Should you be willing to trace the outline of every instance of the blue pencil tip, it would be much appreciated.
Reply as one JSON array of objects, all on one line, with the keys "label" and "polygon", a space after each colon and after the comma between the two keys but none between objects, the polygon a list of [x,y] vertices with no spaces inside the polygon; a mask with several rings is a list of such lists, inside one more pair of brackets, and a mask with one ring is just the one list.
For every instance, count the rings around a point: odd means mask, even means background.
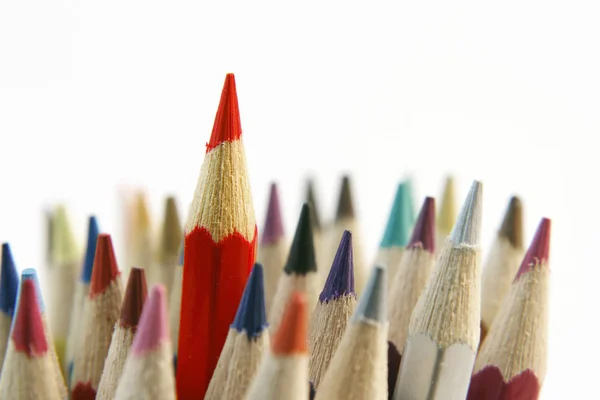
[{"label": "blue pencil tip", "polygon": [[179,262],[179,266],[183,266],[184,260],[184,249],[185,247],[183,243],[182,242],[180,253]]},{"label": "blue pencil tip", "polygon": [[85,254],[84,263],[81,276],[81,281],[84,283],[89,284],[91,280],[92,273],[96,249],[97,238],[99,234],[99,229],[96,217],[91,215],[89,219],[88,232],[87,245]]},{"label": "blue pencil tip", "polygon": [[258,337],[267,327],[264,293],[263,266],[257,262],[253,268],[247,282],[235,317],[231,327],[239,332],[245,332],[249,340]]},{"label": "blue pencil tip", "polygon": [[348,231],[344,231],[334,259],[327,279],[323,289],[319,297],[321,303],[333,300],[345,295],[351,295],[356,296],[354,285],[354,276],[352,238],[352,234]]},{"label": "blue pencil tip", "polygon": [[384,248],[399,247],[404,248],[409,242],[412,229],[415,221],[415,217],[413,204],[411,184],[409,180],[399,183],[395,197],[380,247]]},{"label": "blue pencil tip", "polygon": [[19,281],[18,275],[10,247],[8,243],[4,243],[2,246],[2,253],[0,279],[0,310],[11,317],[13,317],[16,308],[16,304]]}]

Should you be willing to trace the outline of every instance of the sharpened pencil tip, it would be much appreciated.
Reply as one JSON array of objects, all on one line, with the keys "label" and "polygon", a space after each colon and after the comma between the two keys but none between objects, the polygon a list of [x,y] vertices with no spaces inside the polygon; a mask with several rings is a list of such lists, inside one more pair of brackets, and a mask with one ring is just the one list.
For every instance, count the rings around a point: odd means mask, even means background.
[{"label": "sharpened pencil tip", "polygon": [[499,232],[499,236],[506,238],[515,248],[522,249],[524,245],[523,240],[523,216],[522,203],[519,197],[513,196],[510,200]]},{"label": "sharpened pencil tip", "polygon": [[342,296],[346,296],[351,295],[356,296],[354,285],[354,272],[353,259],[352,234],[346,230],[343,234],[334,259],[327,279],[324,287],[319,297],[321,303],[330,301],[338,298]]},{"label": "sharpened pencil tip", "polygon": [[306,197],[305,201],[310,205],[311,216],[311,220],[313,228],[318,231],[321,229],[321,223],[317,203],[315,191],[315,183],[313,179],[308,179],[306,186]]},{"label": "sharpened pencil tip", "polygon": [[59,205],[55,210],[53,218],[51,238],[52,236],[51,247],[51,259],[53,263],[58,263],[71,262],[77,260],[79,256],[76,242],[71,227],[65,206]]},{"label": "sharpened pencil tip", "polygon": [[372,270],[369,279],[359,300],[354,314],[352,318],[353,321],[373,321],[377,323],[381,323],[387,321],[387,310],[386,306],[387,290],[387,272],[384,266],[375,266]]},{"label": "sharpened pencil tip", "polygon": [[183,243],[182,242],[181,246],[179,258],[179,266],[183,266],[184,262],[184,251],[185,247]]},{"label": "sharpened pencil tip", "polygon": [[166,199],[165,208],[165,215],[162,229],[161,252],[163,259],[163,263],[167,263],[170,258],[178,254],[181,244],[183,235],[182,234],[182,228],[176,201],[174,197],[171,196]]},{"label": "sharpened pencil tip", "polygon": [[279,329],[275,334],[272,341],[272,353],[282,355],[294,354],[307,352],[307,336],[308,314],[306,296],[300,292],[294,292],[291,296],[289,301],[285,309]]},{"label": "sharpened pencil tip", "polygon": [[33,280],[25,280],[22,285],[21,294],[15,320],[12,329],[12,338],[16,351],[25,353],[30,357],[34,357],[45,354],[48,349],[48,344],[45,335],[40,312],[36,295],[36,289]]},{"label": "sharpened pencil tip", "polygon": [[2,245],[2,255],[0,277],[0,310],[11,317],[13,317],[15,312],[18,288],[19,286],[19,277],[9,244],[4,242]]},{"label": "sharpened pencil tip", "polygon": [[104,292],[120,273],[118,268],[111,238],[111,236],[107,234],[100,234],[97,241],[96,252],[92,276],[90,284],[90,289],[89,294],[91,298]]},{"label": "sharpened pencil tip", "polygon": [[431,197],[427,197],[424,202],[415,225],[410,242],[407,247],[411,248],[419,246],[431,253],[435,253],[435,199]]},{"label": "sharpened pencil tip", "polygon": [[310,206],[306,203],[303,204],[294,238],[292,243],[287,261],[283,271],[289,275],[293,273],[303,275],[310,272],[315,272],[317,269],[316,263],[312,228],[310,218]]},{"label": "sharpened pencil tip", "polygon": [[240,333],[245,332],[249,340],[258,337],[268,327],[266,315],[264,292],[264,287],[263,266],[257,262],[254,266],[248,279],[235,317],[231,327],[235,329]]},{"label": "sharpened pencil tip", "polygon": [[90,216],[88,224],[88,233],[86,251],[85,256],[84,263],[81,276],[81,281],[84,283],[89,284],[91,280],[96,250],[97,240],[99,233],[99,229],[97,220],[95,216]]},{"label": "sharpened pencil tip", "polygon": [[272,182],[270,189],[269,200],[267,208],[267,213],[262,238],[262,245],[268,245],[273,244],[284,236],[283,219],[281,214],[280,203],[277,184]]},{"label": "sharpened pencil tip", "polygon": [[36,290],[35,291],[37,301],[40,312],[43,313],[45,312],[45,304],[43,299],[37,272],[34,268],[27,268],[22,271],[21,276],[21,283],[19,286],[19,290],[17,296],[17,305],[21,295],[21,291],[23,282],[28,281],[32,281]]},{"label": "sharpened pencil tip", "polygon": [[240,139],[242,133],[238,101],[235,78],[233,73],[228,73],[225,79],[217,112],[215,118],[209,143],[207,145],[207,153],[222,143],[234,141]]},{"label": "sharpened pencil tip", "polygon": [[483,187],[482,183],[478,181],[474,181],[467,197],[462,207],[456,222],[449,238],[456,245],[479,246],[481,224],[482,202],[482,193]]},{"label": "sharpened pencil tip", "polygon": [[138,325],[145,300],[147,296],[147,285],[146,281],[145,270],[141,268],[133,267],[130,271],[121,309],[120,321],[119,322],[120,326],[136,329]]},{"label": "sharpened pencil tip", "polygon": [[543,217],[539,224],[534,237],[523,260],[515,278],[516,282],[519,277],[530,270],[537,265],[546,264],[549,260],[550,239],[551,233],[551,220]]},{"label": "sharpened pencil tip", "polygon": [[137,355],[141,355],[156,348],[169,339],[168,330],[166,304],[166,289],[161,283],[152,287],[149,295],[144,305],[138,326],[138,330],[135,336],[132,346],[132,351]]},{"label": "sharpened pencil tip", "polygon": [[355,214],[353,202],[351,186],[350,181],[350,177],[346,174],[342,179],[342,183],[339,198],[336,215],[336,221],[346,218],[354,218]]},{"label": "sharpened pencil tip", "polygon": [[411,185],[410,181],[406,180],[398,185],[394,201],[387,223],[383,238],[380,247],[384,248],[397,247],[403,248],[408,244],[411,230],[415,221]]},{"label": "sharpened pencil tip", "polygon": [[447,176],[445,185],[441,200],[440,209],[438,214],[437,225],[438,230],[445,236],[449,235],[456,221],[456,214],[455,185],[453,176]]}]

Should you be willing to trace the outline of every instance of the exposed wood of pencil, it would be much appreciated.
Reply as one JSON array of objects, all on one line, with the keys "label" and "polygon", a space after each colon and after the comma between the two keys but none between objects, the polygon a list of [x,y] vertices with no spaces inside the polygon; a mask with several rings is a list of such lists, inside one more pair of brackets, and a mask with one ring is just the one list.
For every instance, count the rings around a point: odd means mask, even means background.
[{"label": "exposed wood of pencil", "polygon": [[286,264],[280,277],[276,291],[272,302],[272,306],[269,312],[269,317],[272,331],[277,332],[284,311],[292,292],[299,291],[305,294],[309,309],[312,310],[317,301],[318,295],[318,291],[317,284],[318,280],[310,215],[310,207],[306,202],[302,208]]},{"label": "exposed wood of pencil", "polygon": [[230,324],[234,316],[248,276],[256,256],[257,230],[243,145],[241,139],[241,126],[234,75],[227,74],[212,132],[185,228],[185,246],[177,373],[177,390],[179,400],[194,400],[204,396],[228,333]]},{"label": "exposed wood of pencil", "polygon": [[159,282],[163,284],[169,294],[172,292],[173,280],[175,276],[178,265],[180,251],[182,244],[182,228],[177,207],[176,201],[174,197],[168,197],[166,201],[164,218],[162,228],[159,253]]},{"label": "exposed wood of pencil", "polygon": [[96,400],[113,400],[116,392],[117,387],[122,375],[127,356],[133,341],[147,293],[147,285],[145,277],[145,270],[139,268],[133,267],[130,272],[121,310],[120,318],[114,329],[107,357],[104,366],[97,392]]},{"label": "exposed wood of pencil", "polygon": [[274,335],[271,342],[271,351],[265,357],[245,397],[246,400],[305,400],[309,397],[307,338],[308,312],[308,306],[305,295],[300,292],[294,292],[291,296],[285,310],[279,329]]},{"label": "exposed wood of pencil", "polygon": [[184,250],[184,246],[182,246],[180,252],[178,266],[174,271],[174,275],[171,294],[170,292],[169,309],[169,318],[170,336],[172,341],[172,345],[174,353],[174,367],[177,368],[177,357],[181,306],[182,286],[183,270]]},{"label": "exposed wood of pencil", "polygon": [[319,296],[319,300],[311,318],[309,340],[310,357],[309,364],[309,379],[317,389],[331,361],[347,327],[348,322],[356,307],[356,294],[354,288],[353,257],[352,250],[352,234],[346,230],[343,235],[323,290]]},{"label": "exposed wood of pencil", "polygon": [[0,279],[0,372],[2,367],[2,361],[4,360],[7,349],[12,321],[16,304],[16,300],[19,283],[19,278],[14,261],[10,247],[8,243],[3,243],[2,247]]},{"label": "exposed wood of pencil", "polygon": [[286,261],[286,257],[288,249],[284,233],[283,220],[281,213],[280,200],[276,183],[272,183],[270,189],[269,199],[266,216],[258,252],[258,259],[264,267],[265,283],[264,281],[265,290],[266,310],[270,309],[280,276]]},{"label": "exposed wood of pencil", "polygon": [[504,301],[479,352],[469,390],[468,400],[537,400],[546,372],[546,355],[548,343],[548,306],[550,270],[548,266],[550,238],[550,219],[543,218],[534,238]]},{"label": "exposed wood of pencil", "polygon": [[242,399],[256,373],[269,344],[269,334],[267,328],[264,294],[263,269],[262,265],[255,264],[248,281],[237,312],[206,394],[204,400],[235,400]]},{"label": "exposed wood of pencil", "polygon": [[510,201],[501,225],[483,268],[482,274],[481,336],[480,346],[483,342],[487,332],[493,321],[499,309],[506,294],[510,288],[515,275],[524,254],[522,214],[522,207],[521,200],[517,197],[512,197]]},{"label": "exposed wood of pencil", "polygon": [[62,399],[52,368],[53,362],[48,351],[50,346],[45,336],[40,310],[36,298],[36,290],[33,280],[23,282],[19,304],[19,308],[11,334],[3,370],[0,379],[0,399],[7,400],[17,399],[22,400],[49,400]]},{"label": "exposed wood of pencil", "polygon": [[446,178],[445,184],[441,198],[441,202],[437,205],[440,207],[437,213],[437,221],[436,226],[437,230],[436,241],[436,247],[440,250],[444,245],[446,238],[451,232],[456,220],[457,214],[455,180],[451,175]]},{"label": "exposed wood of pencil", "polygon": [[387,288],[386,269],[381,266],[377,266],[372,269],[371,275],[359,300],[356,310],[319,387],[317,389],[316,400],[339,399],[360,400],[358,399],[383,400],[388,399],[387,378],[387,344],[388,328],[386,306],[386,292]]},{"label": "exposed wood of pencil", "polygon": [[120,273],[117,264],[110,236],[106,234],[100,234],[97,241],[96,252],[88,296],[84,305],[81,324],[81,331],[78,337],[77,350],[75,356],[73,375],[71,383],[72,395],[72,400],[87,400],[95,398],[112,337],[113,328],[119,318],[123,296],[123,290]]},{"label": "exposed wood of pencil", "polygon": [[169,338],[168,317],[166,307],[166,295],[164,286],[160,284],[153,286],[144,306],[135,338],[126,360],[124,370],[115,395],[115,400],[172,400],[176,399],[171,343]]},{"label": "exposed wood of pencil", "polygon": [[464,399],[467,393],[470,376],[479,342],[480,300],[480,257],[479,243],[481,220],[482,184],[474,181],[453,230],[439,256],[430,279],[419,299],[411,317],[398,378],[394,394],[396,400],[408,398],[416,400],[435,399]]}]

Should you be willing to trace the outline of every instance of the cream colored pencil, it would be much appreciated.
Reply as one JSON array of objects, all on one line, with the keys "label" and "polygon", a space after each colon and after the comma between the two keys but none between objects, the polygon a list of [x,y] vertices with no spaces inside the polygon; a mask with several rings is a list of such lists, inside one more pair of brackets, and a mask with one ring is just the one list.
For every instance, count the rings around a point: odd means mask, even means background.
[{"label": "cream colored pencil", "polygon": [[0,371],[10,339],[10,332],[15,309],[17,305],[16,301],[19,284],[19,276],[14,261],[10,247],[8,243],[2,243],[2,255],[0,277]]},{"label": "cream colored pencil", "polygon": [[446,239],[450,234],[455,223],[457,213],[456,198],[455,179],[451,176],[447,176],[440,203],[437,205],[440,207],[437,213],[437,221],[436,226],[437,230],[436,239],[436,247],[440,250],[444,246]]}]

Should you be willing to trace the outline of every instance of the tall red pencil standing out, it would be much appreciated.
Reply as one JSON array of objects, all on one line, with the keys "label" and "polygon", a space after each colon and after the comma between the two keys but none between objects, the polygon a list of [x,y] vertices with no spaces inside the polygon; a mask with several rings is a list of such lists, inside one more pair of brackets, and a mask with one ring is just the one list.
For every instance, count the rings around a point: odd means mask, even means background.
[{"label": "tall red pencil standing out", "polygon": [[185,246],[177,373],[177,391],[179,400],[194,400],[203,398],[220,354],[243,292],[248,275],[255,260],[257,231],[243,146],[241,140],[241,127],[234,74],[227,74],[225,81],[210,140],[207,146],[206,153],[185,228]]}]

